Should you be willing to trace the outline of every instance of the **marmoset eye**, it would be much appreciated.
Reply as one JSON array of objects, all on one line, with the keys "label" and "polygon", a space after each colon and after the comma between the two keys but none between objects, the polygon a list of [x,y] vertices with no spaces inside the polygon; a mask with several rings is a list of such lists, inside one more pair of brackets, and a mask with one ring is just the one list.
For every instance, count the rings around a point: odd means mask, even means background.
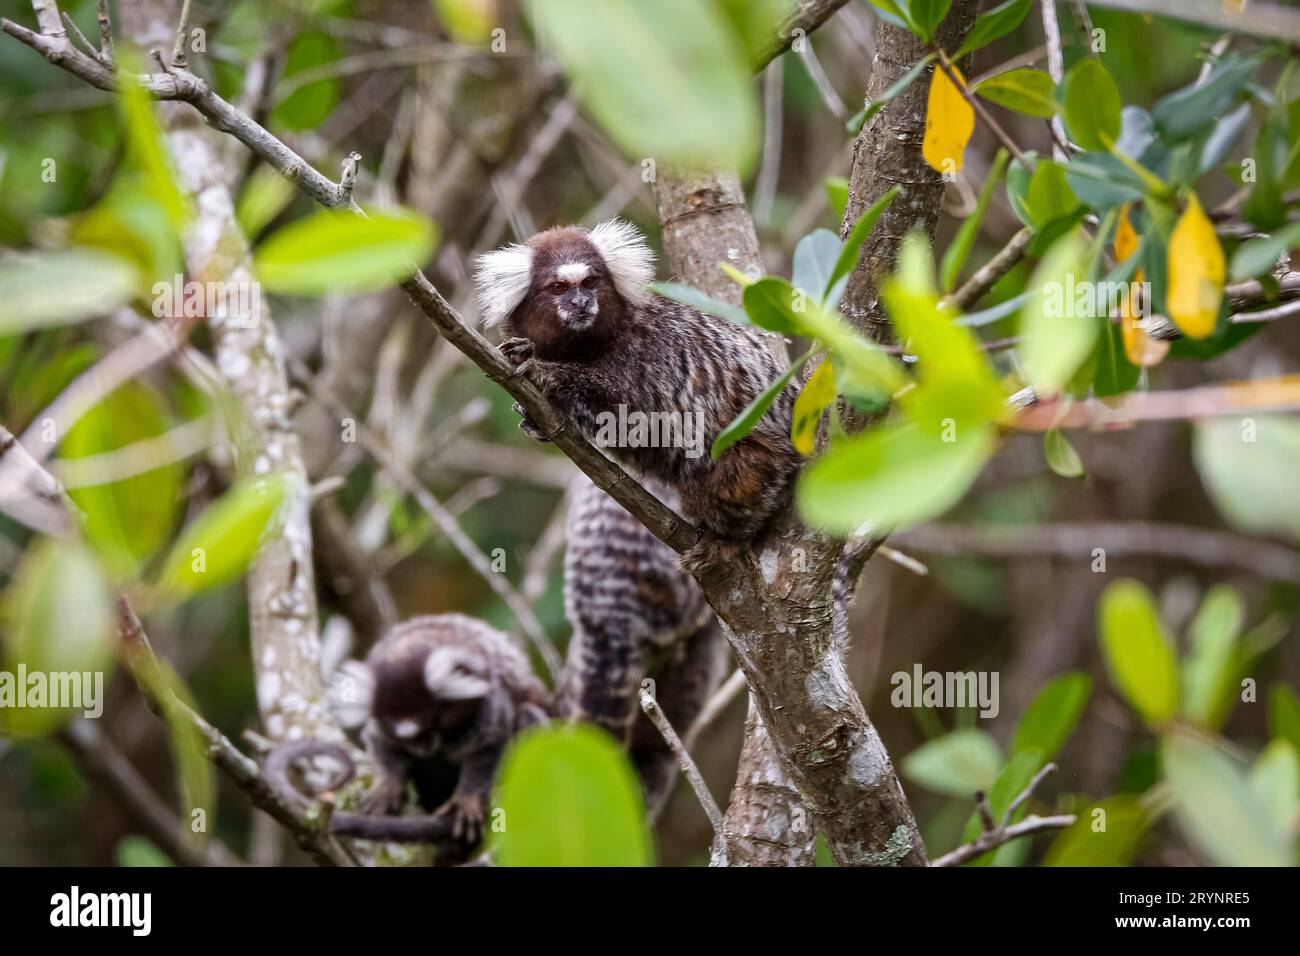
[{"label": "marmoset eye", "polygon": [[563,293],[567,288],[566,283],[556,281],[550,284],[549,288],[552,293],[558,295]]}]

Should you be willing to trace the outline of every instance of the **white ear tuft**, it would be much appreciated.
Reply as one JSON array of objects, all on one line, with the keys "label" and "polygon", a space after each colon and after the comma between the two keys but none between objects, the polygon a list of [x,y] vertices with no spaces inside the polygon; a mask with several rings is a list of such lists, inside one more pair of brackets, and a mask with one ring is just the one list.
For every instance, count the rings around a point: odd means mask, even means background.
[{"label": "white ear tuft", "polygon": [[370,717],[374,691],[374,677],[369,667],[361,661],[349,660],[341,664],[331,677],[327,690],[327,707],[341,726],[348,729],[360,728]]},{"label": "white ear tuft", "polygon": [[463,655],[456,648],[435,648],[426,659],[423,673],[426,686],[434,697],[443,700],[470,700],[485,697],[491,688],[488,680],[470,672],[463,666]]},{"label": "white ear tuft", "polygon": [[485,325],[492,326],[502,322],[522,301],[529,290],[533,251],[524,245],[513,244],[478,257],[475,275],[475,282],[479,307]]},{"label": "white ear tuft", "polygon": [[640,232],[631,224],[621,220],[613,219],[599,224],[590,231],[589,238],[600,254],[610,272],[619,294],[632,305],[643,305],[649,297],[647,287],[654,279],[653,254]]}]

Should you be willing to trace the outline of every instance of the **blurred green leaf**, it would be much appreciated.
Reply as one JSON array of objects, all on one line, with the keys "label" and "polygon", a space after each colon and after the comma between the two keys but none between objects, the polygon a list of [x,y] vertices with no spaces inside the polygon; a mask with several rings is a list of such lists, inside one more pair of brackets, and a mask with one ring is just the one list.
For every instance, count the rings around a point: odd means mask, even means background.
[{"label": "blurred green leaf", "polygon": [[1296,494],[1295,476],[1300,473],[1300,419],[1275,415],[1261,415],[1257,417],[1202,419],[1195,424],[1193,455],[1197,470],[1212,500],[1229,522],[1244,530],[1266,534],[1288,533],[1300,538],[1300,495]]},{"label": "blurred green leaf", "polygon": [[1147,815],[1138,797],[1124,793],[1089,806],[1079,813],[1077,822],[1059,834],[1044,857],[1044,866],[1088,867],[1129,866],[1136,855],[1148,823]]},{"label": "blurred green leaf", "polygon": [[937,793],[970,799],[976,792],[989,790],[997,780],[1002,759],[998,745],[987,732],[974,729],[962,729],[926,742],[903,758],[901,768],[904,775],[918,784]]},{"label": "blurred green leaf", "polygon": [[435,229],[430,221],[413,213],[394,210],[365,217],[321,211],[278,230],[261,244],[255,254],[255,269],[262,283],[270,291],[308,296],[334,292],[380,291],[404,279],[426,260],[435,244]]},{"label": "blurred green leaf", "polygon": [[1171,140],[1178,141],[1191,135],[1199,129],[1212,125],[1232,103],[1249,82],[1259,61],[1252,58],[1247,59],[1234,54],[1227,54],[1215,65],[1205,82],[1196,81],[1162,98],[1150,112],[1156,125]]},{"label": "blurred green leaf", "polygon": [[1035,269],[1028,287],[1037,293],[1026,303],[1019,316],[1019,342],[1016,349],[1029,383],[1042,395],[1053,395],[1061,391],[1091,352],[1098,330],[1098,320],[1095,315],[1080,314],[1070,290],[1086,279],[1083,245],[1077,234],[1071,233],[1059,239]]},{"label": "blurred green leaf", "polygon": [[290,90],[275,105],[271,113],[275,124],[293,131],[305,131],[317,128],[328,118],[339,102],[341,83],[338,76],[325,76],[304,84],[297,80],[300,75],[319,70],[339,59],[339,43],[327,33],[320,31],[311,31],[300,34],[289,43],[280,85]]},{"label": "blurred green leaf", "polygon": [[780,277],[766,276],[745,286],[742,299],[745,311],[754,326],[789,336],[804,334],[805,318],[810,308],[815,305],[804,292]]},{"label": "blurred green leaf", "polygon": [[1084,476],[1083,464],[1076,450],[1059,428],[1048,429],[1044,436],[1044,448],[1045,458],[1050,469],[1059,476],[1067,478],[1079,478]]},{"label": "blurred green leaf", "polygon": [[[1042,752],[1035,747],[1013,754],[1002,768],[987,795],[988,804],[994,820],[1000,824],[1012,801],[1028,787],[1034,775],[1045,764]],[[977,809],[971,813],[962,835],[962,843],[973,842],[983,831],[983,823]],[[997,851],[989,851],[965,864],[971,866],[981,866],[996,865]],[[1028,809],[1028,801],[1012,816],[1012,823],[1024,818]]]},{"label": "blurred green leaf", "polygon": [[820,228],[805,236],[798,242],[793,256],[791,284],[807,296],[819,300],[823,300],[841,250],[841,243],[837,235],[828,229]]},{"label": "blurred green leaf", "polygon": [[170,858],[149,839],[138,835],[131,835],[119,840],[114,851],[118,866],[135,868],[144,867],[170,867],[174,865]]},{"label": "blurred green leaf", "polygon": [[842,220],[845,214],[847,203],[848,180],[842,177],[831,177],[826,179],[825,186],[829,205],[835,214],[837,220]]},{"label": "blurred green leaf", "polygon": [[1178,711],[1178,679],[1174,651],[1161,626],[1154,603],[1145,587],[1133,580],[1123,579],[1107,586],[1099,602],[1100,642],[1107,669],[1115,686],[1134,710],[1150,725],[1159,726],[1171,720]]},{"label": "blurred green leaf", "polygon": [[1161,760],[1164,777],[1171,786],[1178,817],[1191,841],[1217,866],[1288,866],[1294,862],[1289,837],[1275,826],[1265,805],[1259,801],[1248,785],[1242,768],[1208,741],[1177,733],[1163,738],[1161,746]]},{"label": "blurred green leaf", "polygon": [[1270,825],[1277,833],[1295,833],[1295,825],[1300,814],[1300,757],[1288,741],[1278,738],[1270,742],[1257,759],[1249,772],[1248,785],[1257,802],[1264,807]]},{"label": "blurred green leaf", "polygon": [[236,215],[238,222],[250,242],[277,216],[287,207],[297,194],[295,183],[267,165],[259,165],[250,176],[239,197]]},{"label": "blurred green leaf", "polygon": [[1295,247],[1300,246],[1300,221],[1290,224],[1271,235],[1248,240],[1240,245],[1232,257],[1231,268],[1231,277],[1235,282],[1271,273],[1279,258]]},{"label": "blurred green leaf", "polygon": [[0,262],[0,336],[14,335],[41,328],[76,323],[114,311],[130,299],[136,286],[137,274],[131,264],[121,258],[92,249],[75,248],[8,258]]},{"label": "blurred green leaf", "polygon": [[1300,753],[1300,699],[1295,690],[1286,684],[1278,683],[1271,687],[1268,704],[1268,724],[1271,735],[1286,740]]},{"label": "blurred green leaf", "polygon": [[151,95],[134,79],[137,74],[149,72],[138,53],[130,48],[118,48],[118,101],[126,130],[126,169],[140,177],[141,184],[166,211],[173,228],[178,231],[186,225],[191,215],[191,205],[188,195],[179,184],[171,164],[171,154],[166,144]]},{"label": "blurred green leaf", "polygon": [[[52,706],[54,695],[75,690],[56,681],[59,675],[75,675],[81,692],[81,711],[91,710],[96,688],[84,685],[89,676],[107,671],[112,665],[114,624],[111,590],[107,579],[96,558],[77,540],[39,538],[27,549],[3,597],[5,675],[11,681],[10,692],[17,692],[18,666],[23,664],[28,674],[44,674],[44,701],[35,701],[29,679],[22,707],[16,698],[0,707],[0,733],[11,735],[44,734],[59,726],[77,711]],[[108,680],[96,685],[101,692]]]},{"label": "blurred green leaf", "polygon": [[1031,750],[1038,750],[1044,763],[1055,757],[1077,725],[1089,699],[1092,685],[1090,676],[1082,672],[1069,672],[1052,679],[1043,686],[1020,718],[1010,748],[1013,754]]},{"label": "blurred green leaf", "polygon": [[1073,140],[1087,150],[1108,151],[1116,142],[1120,134],[1122,102],[1114,81],[1104,66],[1097,59],[1085,58],[1076,63],[1064,79],[1063,107],[1065,120]]},{"label": "blurred green leaf", "polygon": [[1183,665],[1184,717],[1201,726],[1216,730],[1226,717],[1225,696],[1230,704],[1235,670],[1235,652],[1243,621],[1243,610],[1236,592],[1226,585],[1217,585],[1207,593],[1190,626],[1190,648]]},{"label": "blurred green leaf", "polygon": [[907,8],[912,23],[919,38],[928,43],[932,40],[935,31],[949,11],[952,0],[909,0]]},{"label": "blurred green leaf", "polygon": [[837,533],[854,533],[863,523],[878,531],[902,528],[936,517],[958,502],[979,474],[995,446],[995,437],[989,426],[956,428],[951,442],[911,424],[884,425],[843,440],[804,471],[797,488],[797,501],[802,514],[810,523]]},{"label": "blurred green leaf", "polygon": [[982,81],[971,91],[1012,111],[1033,117],[1048,118],[1054,116],[1058,109],[1055,97],[1055,84],[1046,72],[1028,68],[1023,68],[1000,73]]},{"label": "blurred green leaf", "polygon": [[591,725],[580,724],[532,730],[514,740],[500,767],[492,817],[504,823],[500,831],[489,821],[489,843],[495,861],[503,866],[648,866],[653,863],[653,850],[640,787],[631,765],[612,737]]},{"label": "blurred green leaf", "polygon": [[265,541],[278,533],[282,508],[290,493],[290,480],[286,475],[275,474],[242,480],[185,527],[163,563],[158,575],[158,584],[167,596],[178,599],[225,584],[241,575],[256,556]]},{"label": "blurred green leaf", "polygon": [[[121,480],[72,488],[69,495],[85,515],[84,530],[113,577],[128,578],[169,539],[182,503],[185,470],[179,462],[170,462],[154,468],[132,467],[138,472]],[[87,412],[68,432],[60,451],[63,460],[70,461],[117,451],[135,442],[158,438],[168,429],[161,402],[153,392],[137,382],[127,382]]]},{"label": "blurred green leaf", "polygon": [[686,0],[662,0],[651,5],[633,0],[605,0],[597,5],[581,0],[531,0],[526,6],[542,44],[557,57],[588,109],[623,149],[633,156],[654,156],[660,163],[692,166],[713,164],[747,170],[753,162],[759,139],[758,105],[750,81],[750,67],[741,44],[714,6]]}]

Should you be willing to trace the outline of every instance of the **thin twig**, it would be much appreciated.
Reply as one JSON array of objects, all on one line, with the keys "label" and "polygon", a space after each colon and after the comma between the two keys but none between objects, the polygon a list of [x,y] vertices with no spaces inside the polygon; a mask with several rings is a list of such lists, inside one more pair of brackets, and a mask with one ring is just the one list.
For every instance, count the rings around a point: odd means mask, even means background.
[{"label": "thin twig", "polygon": [[185,44],[190,14],[191,0],[183,0],[180,16],[176,30],[171,57],[171,63],[173,67],[184,69],[187,65],[185,50]]},{"label": "thin twig", "polygon": [[684,746],[689,750],[693,749],[703,731],[718,718],[748,686],[744,673],[737,668],[710,697],[702,708],[694,721],[688,729],[684,738]]},{"label": "thin twig", "polygon": [[945,867],[956,866],[975,858],[983,853],[1024,836],[1039,832],[1065,828],[1076,822],[1076,815],[1065,815],[1046,817],[1029,816],[1021,823],[1012,825],[1011,820],[1018,809],[1030,799],[1043,779],[1056,769],[1056,764],[1048,763],[1037,772],[1025,789],[1011,801],[1000,823],[995,823],[986,795],[982,791],[976,794],[977,809],[984,831],[974,840],[931,862],[931,867]]},{"label": "thin twig", "polygon": [[1004,247],[997,253],[966,282],[947,298],[960,309],[964,309],[976,302],[999,280],[1021,261],[1034,235],[1033,229],[1027,226],[1016,232]]},{"label": "thin twig", "polygon": [[720,845],[723,823],[722,812],[707,787],[694,761],[647,687],[640,690],[640,707],[658,730],[674,755],[683,774],[690,784],[706,814]]}]

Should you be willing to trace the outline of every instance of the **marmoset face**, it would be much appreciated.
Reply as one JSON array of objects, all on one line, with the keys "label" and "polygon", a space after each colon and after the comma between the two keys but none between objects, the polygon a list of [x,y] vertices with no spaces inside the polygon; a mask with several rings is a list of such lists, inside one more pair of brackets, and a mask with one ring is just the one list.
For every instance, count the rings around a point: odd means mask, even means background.
[{"label": "marmoset face", "polygon": [[554,303],[554,310],[557,321],[563,326],[574,331],[581,331],[591,326],[600,314],[601,297],[608,299],[612,292],[604,266],[597,255],[594,260],[564,262],[539,278],[544,288],[543,296],[549,296]]}]

